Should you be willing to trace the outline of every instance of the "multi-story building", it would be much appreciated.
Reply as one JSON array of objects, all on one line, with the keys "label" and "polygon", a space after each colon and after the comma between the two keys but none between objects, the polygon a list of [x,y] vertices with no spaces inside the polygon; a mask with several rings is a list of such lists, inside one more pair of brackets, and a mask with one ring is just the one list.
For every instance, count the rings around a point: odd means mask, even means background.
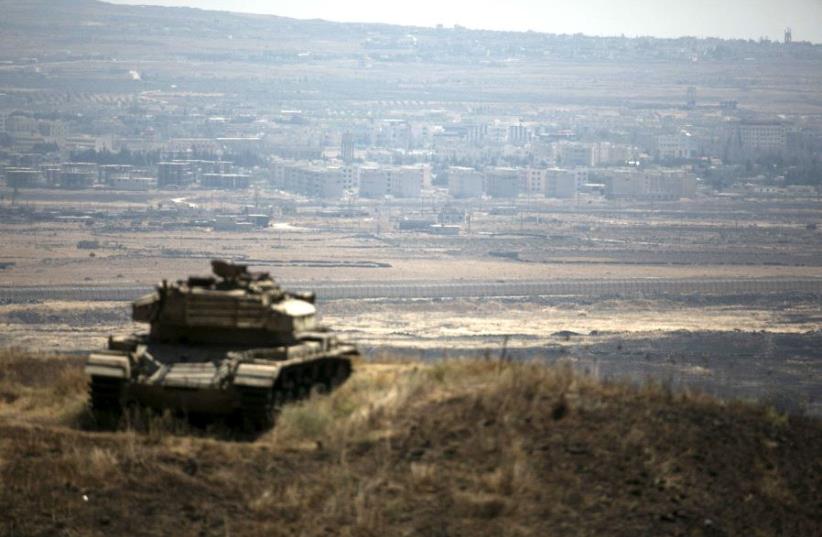
[{"label": "multi-story building", "polygon": [[64,149],[68,151],[87,151],[91,150],[96,151],[111,150],[113,143],[111,136],[103,136],[75,135],[64,137],[62,144]]},{"label": "multi-story building", "polygon": [[451,195],[458,198],[467,198],[482,197],[485,193],[485,177],[483,173],[472,168],[452,166],[448,170],[448,190]]},{"label": "multi-story building", "polygon": [[178,162],[162,162],[158,163],[158,169],[157,184],[158,188],[180,187],[189,185],[193,182],[195,178],[192,172],[190,164],[186,162]]},{"label": "multi-story building", "polygon": [[659,169],[642,171],[638,170],[623,169],[611,171],[606,181],[606,194],[612,198],[627,198],[653,200],[675,200],[686,197],[692,197],[696,190],[696,179],[693,174],[684,170]]},{"label": "multi-story building", "polygon": [[580,180],[585,175],[576,170],[556,168],[545,169],[545,184],[544,193],[546,197],[565,199],[572,199],[576,197],[580,189]]},{"label": "multi-story building", "polygon": [[696,153],[696,145],[692,135],[688,132],[683,130],[675,134],[666,134],[657,136],[657,158],[660,160],[669,160],[690,159],[695,157]]},{"label": "multi-story building", "polygon": [[756,157],[775,155],[781,155],[786,151],[788,135],[786,126],[780,122],[758,121],[743,121],[726,125],[721,128],[717,147],[715,152],[725,160],[730,161],[741,161]]},{"label": "multi-story building", "polygon": [[100,165],[98,168],[98,180],[100,184],[111,186],[115,178],[127,178],[131,176],[132,170],[132,166],[128,165],[111,164],[109,165]]},{"label": "multi-story building", "polygon": [[10,188],[27,188],[40,186],[42,182],[42,174],[37,170],[30,168],[6,168],[5,173],[6,185]]},{"label": "multi-story building", "polygon": [[555,159],[558,164],[564,167],[573,167],[580,166],[587,167],[593,165],[593,144],[574,142],[562,141],[556,143],[554,149]]},{"label": "multi-story building", "polygon": [[406,165],[390,170],[393,175],[391,186],[391,194],[396,197],[403,198],[415,198],[420,197],[423,188],[430,186],[431,180],[431,170],[429,166],[423,165]]},{"label": "multi-story building", "polygon": [[109,185],[111,189],[115,190],[132,191],[147,191],[156,187],[157,181],[155,178],[149,177],[116,176],[111,178]]},{"label": "multi-story building", "polygon": [[373,133],[374,144],[381,147],[385,147],[406,149],[410,149],[412,135],[411,131],[411,127],[406,121],[397,119],[385,119],[378,124]]},{"label": "multi-story building", "polygon": [[475,124],[473,125],[468,125],[464,126],[464,132],[465,140],[469,143],[476,144],[484,142],[488,135],[488,124]]},{"label": "multi-story building", "polygon": [[226,190],[244,190],[249,188],[250,184],[250,176],[245,174],[209,173],[203,175],[200,183],[203,188],[208,188]]},{"label": "multi-story building", "polygon": [[355,141],[354,136],[350,132],[342,133],[341,140],[341,148],[340,157],[344,162],[349,163],[353,162],[355,155]]},{"label": "multi-story building", "polygon": [[523,168],[519,170],[520,178],[520,191],[529,194],[546,194],[546,169],[540,168],[530,168]]},{"label": "multi-story building", "polygon": [[68,189],[83,189],[92,187],[95,183],[98,176],[97,164],[93,163],[72,162],[63,164],[61,167],[59,183],[61,188]]},{"label": "multi-story building", "polygon": [[298,193],[313,199],[338,199],[343,197],[346,193],[351,191],[352,185],[351,178],[346,176],[347,167],[339,166],[331,166],[297,162],[285,166],[283,186],[285,190]]},{"label": "multi-story building", "polygon": [[5,132],[12,135],[21,134],[32,134],[36,132],[37,128],[37,121],[31,117],[24,115],[16,114],[12,114],[7,116],[4,123]]},{"label": "multi-story building", "polygon": [[354,165],[344,164],[340,165],[332,164],[328,168],[335,171],[339,174],[338,185],[339,196],[356,194],[359,192],[360,184],[360,174],[359,167]]},{"label": "multi-story building", "polygon": [[743,122],[738,125],[739,140],[743,150],[747,150],[755,152],[776,153],[781,153],[785,149],[787,137],[787,131],[784,124],[776,122]]},{"label": "multi-story building", "polygon": [[385,169],[377,165],[368,165],[360,167],[360,181],[359,196],[369,198],[382,198],[389,194],[391,190],[390,180],[390,176],[385,173]]},{"label": "multi-story building", "polygon": [[532,134],[532,132],[530,128],[524,125],[518,124],[520,125],[512,125],[508,127],[508,133],[507,135],[508,143],[515,145],[524,145],[530,142]]},{"label": "multi-story building", "polygon": [[430,184],[430,166],[377,166],[371,165],[360,168],[360,184],[359,193],[361,197],[372,198],[379,198],[389,195],[400,198],[412,198],[419,197],[425,183]]},{"label": "multi-story building", "polygon": [[629,145],[607,142],[600,142],[593,145],[594,153],[592,159],[592,166],[604,166],[618,164],[624,165],[628,161],[638,159],[638,148]]},{"label": "multi-story building", "polygon": [[514,198],[518,196],[520,192],[520,175],[518,170],[514,168],[497,167],[488,169],[485,172],[487,194],[492,197],[501,198]]},{"label": "multi-story building", "polygon": [[47,141],[43,136],[38,133],[31,134],[29,133],[18,132],[12,136],[14,150],[21,153],[29,153],[34,151],[36,147],[40,146],[47,143]]}]

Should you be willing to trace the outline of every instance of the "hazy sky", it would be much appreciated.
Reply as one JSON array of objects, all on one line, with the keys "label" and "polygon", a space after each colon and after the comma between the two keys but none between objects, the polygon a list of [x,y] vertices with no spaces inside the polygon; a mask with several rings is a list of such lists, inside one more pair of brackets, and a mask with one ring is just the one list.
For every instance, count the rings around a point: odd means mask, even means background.
[{"label": "hazy sky", "polygon": [[458,24],[472,28],[542,31],[556,33],[582,33],[596,35],[628,35],[679,36],[683,35],[752,38],[767,37],[781,40],[784,27],[793,27],[794,39],[822,42],[822,0],[512,0],[500,1],[478,0],[408,0],[400,2],[373,0],[297,0],[285,1],[245,0],[108,0],[114,3],[172,5],[271,14],[299,18],[319,18],[338,21],[378,22],[426,26]]}]

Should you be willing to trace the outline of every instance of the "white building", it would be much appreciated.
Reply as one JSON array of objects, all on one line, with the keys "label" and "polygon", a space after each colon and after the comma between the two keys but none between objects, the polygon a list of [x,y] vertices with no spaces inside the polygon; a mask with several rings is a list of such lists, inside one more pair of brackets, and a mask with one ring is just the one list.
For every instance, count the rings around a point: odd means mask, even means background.
[{"label": "white building", "polygon": [[388,195],[400,198],[413,198],[420,197],[423,186],[430,185],[431,177],[431,170],[429,166],[414,165],[404,166],[384,166],[368,165],[360,168],[360,186],[359,193],[361,197],[372,198],[380,198]]},{"label": "white building", "polygon": [[347,194],[356,192],[357,186],[357,175],[356,170],[353,166],[311,164],[306,162],[293,162],[275,166],[275,175],[280,176],[281,185],[284,190],[297,193],[313,199],[338,199],[343,197]]},{"label": "white building", "polygon": [[657,159],[662,160],[690,159],[695,157],[696,153],[696,143],[692,136],[689,132],[683,130],[675,134],[666,134],[657,136]]},{"label": "white building", "polygon": [[587,171],[556,168],[545,170],[545,188],[544,192],[547,197],[565,199],[575,199],[581,187],[587,180]]},{"label": "white building", "polygon": [[359,196],[369,198],[382,198],[389,194],[391,189],[390,184],[390,176],[386,174],[384,169],[377,165],[365,165],[360,167],[360,181]]},{"label": "white building", "polygon": [[132,177],[123,175],[112,177],[109,183],[110,187],[114,190],[135,191],[147,191],[155,188],[157,183],[156,178],[146,177]]},{"label": "white building", "polygon": [[598,142],[592,145],[592,161],[591,165],[595,167],[619,164],[624,165],[628,160],[637,160],[638,151],[636,147],[624,144],[618,144],[610,142]]},{"label": "white building", "polygon": [[487,169],[485,173],[487,195],[499,198],[516,198],[520,192],[520,174],[518,170],[514,168],[509,168],[500,167]]},{"label": "white building", "polygon": [[546,174],[547,170],[543,168],[525,168],[519,169],[520,181],[520,191],[527,194],[545,194],[546,190]]},{"label": "white building", "polygon": [[532,130],[527,126],[519,124],[520,125],[512,125],[508,127],[508,133],[507,137],[508,143],[515,145],[524,145],[530,142],[532,135]]},{"label": "white building", "polygon": [[684,170],[659,169],[642,171],[638,170],[623,169],[611,171],[607,184],[607,196],[614,198],[624,198],[654,200],[677,200],[681,198],[693,197],[696,191],[696,177],[691,173]]},{"label": "white building", "polygon": [[743,149],[754,152],[777,153],[784,151],[787,140],[787,131],[785,125],[775,122],[744,122],[739,124],[738,129],[740,143]]},{"label": "white building", "polygon": [[594,165],[594,144],[575,142],[561,141],[563,142],[556,142],[554,146],[554,153],[557,164],[567,168],[580,166],[587,167]]},{"label": "white building", "polygon": [[458,198],[467,198],[482,197],[485,192],[485,177],[483,173],[472,168],[452,166],[448,170],[448,190],[451,195]]},{"label": "white building", "polygon": [[756,121],[744,121],[724,125],[720,131],[719,137],[714,143],[714,153],[721,155],[724,160],[733,161],[741,161],[752,158],[773,155],[781,155],[787,148],[787,129],[785,125],[778,122]]}]

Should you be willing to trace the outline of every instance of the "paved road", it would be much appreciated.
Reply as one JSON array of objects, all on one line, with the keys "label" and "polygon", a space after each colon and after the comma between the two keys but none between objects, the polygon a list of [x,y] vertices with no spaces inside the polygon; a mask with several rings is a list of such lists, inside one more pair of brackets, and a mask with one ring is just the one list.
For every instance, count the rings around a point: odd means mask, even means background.
[{"label": "paved road", "polygon": [[[297,290],[315,290],[320,300],[482,297],[573,296],[601,297],[606,296],[658,296],[692,294],[717,295],[750,295],[791,293],[822,294],[822,278],[808,279],[637,279],[602,280],[522,281],[428,282],[398,282],[324,283],[286,282],[284,287]],[[33,301],[69,300],[86,301],[127,301],[150,291],[147,286],[58,286],[20,287],[0,286],[0,303],[21,303]]]}]

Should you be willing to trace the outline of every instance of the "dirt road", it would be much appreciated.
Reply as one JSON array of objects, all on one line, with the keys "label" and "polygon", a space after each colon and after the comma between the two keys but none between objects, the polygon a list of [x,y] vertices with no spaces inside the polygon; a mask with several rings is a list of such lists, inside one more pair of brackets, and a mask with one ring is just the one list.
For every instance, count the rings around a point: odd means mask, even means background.
[{"label": "dirt road", "polygon": [[[294,282],[284,286],[298,290],[309,289],[316,292],[320,300],[351,299],[491,297],[516,296],[657,296],[690,294],[741,295],[797,292],[822,294],[822,278],[790,279],[696,279],[638,278],[634,279],[538,281],[509,281],[437,282],[431,281],[409,282],[374,282],[309,284]],[[132,285],[116,286],[88,286],[0,287],[0,303],[16,303],[45,300],[106,301],[130,300],[150,291],[149,287]]]}]

